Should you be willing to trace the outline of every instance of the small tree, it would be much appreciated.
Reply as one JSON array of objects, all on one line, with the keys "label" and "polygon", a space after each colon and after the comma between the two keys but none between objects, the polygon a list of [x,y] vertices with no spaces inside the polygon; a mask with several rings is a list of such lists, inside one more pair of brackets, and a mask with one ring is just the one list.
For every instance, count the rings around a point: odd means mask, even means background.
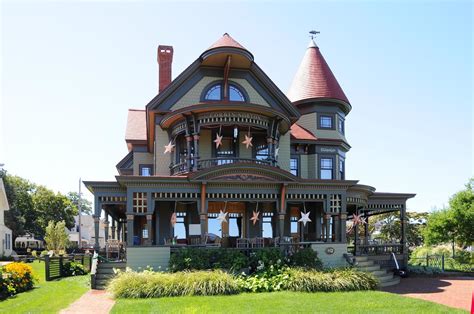
[{"label": "small tree", "polygon": [[53,221],[49,221],[48,225],[46,228],[46,236],[45,234],[46,247],[48,250],[52,250],[56,255],[61,251],[66,249],[69,245],[69,239],[68,235],[66,231],[66,225],[64,221],[61,221],[56,223]]}]

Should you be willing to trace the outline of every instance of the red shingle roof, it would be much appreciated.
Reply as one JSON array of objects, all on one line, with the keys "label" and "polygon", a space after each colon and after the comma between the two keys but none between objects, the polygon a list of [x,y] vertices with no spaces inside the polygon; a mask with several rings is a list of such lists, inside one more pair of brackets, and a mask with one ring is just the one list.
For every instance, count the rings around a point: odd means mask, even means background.
[{"label": "red shingle roof", "polygon": [[291,126],[290,132],[291,136],[292,139],[305,140],[317,140],[316,136],[311,133],[310,131],[295,123]]},{"label": "red shingle roof", "polygon": [[246,50],[248,50],[230,36],[228,33],[224,33],[222,37],[207,49],[206,51],[212,49],[222,47],[231,47],[238,48]]},{"label": "red shingle roof", "polygon": [[288,97],[293,103],[301,100],[319,98],[329,98],[341,100],[350,103],[325,60],[316,44],[311,40],[310,44],[307,49],[302,61],[294,78],[291,86],[287,94]]},{"label": "red shingle roof", "polygon": [[127,124],[125,136],[125,140],[128,141],[147,140],[146,125],[146,111],[137,109],[129,109],[128,114],[127,120]]}]

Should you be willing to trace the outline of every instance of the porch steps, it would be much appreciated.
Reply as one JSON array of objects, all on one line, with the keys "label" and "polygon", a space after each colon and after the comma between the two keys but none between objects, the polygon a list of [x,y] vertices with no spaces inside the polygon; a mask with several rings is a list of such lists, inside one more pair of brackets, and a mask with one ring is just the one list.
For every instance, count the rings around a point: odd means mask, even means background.
[{"label": "porch steps", "polygon": [[384,269],[381,269],[380,265],[375,264],[375,262],[371,260],[366,256],[356,256],[355,259],[356,263],[355,268],[359,270],[359,271],[371,273],[373,275],[378,279],[379,283],[379,287],[385,287],[395,285],[400,283],[400,277],[394,276],[393,272],[388,271]]},{"label": "porch steps", "polygon": [[115,275],[114,269],[119,269],[124,271],[126,267],[126,262],[102,262],[98,264],[94,282],[93,289],[100,290],[105,290],[108,283]]}]

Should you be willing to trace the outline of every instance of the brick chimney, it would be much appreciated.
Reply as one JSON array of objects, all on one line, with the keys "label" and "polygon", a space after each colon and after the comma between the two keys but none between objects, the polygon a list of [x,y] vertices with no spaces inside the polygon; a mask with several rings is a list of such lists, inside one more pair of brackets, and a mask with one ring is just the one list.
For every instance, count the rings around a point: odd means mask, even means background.
[{"label": "brick chimney", "polygon": [[171,82],[172,65],[173,53],[173,46],[158,45],[158,54],[157,58],[159,67],[159,92],[163,91]]}]

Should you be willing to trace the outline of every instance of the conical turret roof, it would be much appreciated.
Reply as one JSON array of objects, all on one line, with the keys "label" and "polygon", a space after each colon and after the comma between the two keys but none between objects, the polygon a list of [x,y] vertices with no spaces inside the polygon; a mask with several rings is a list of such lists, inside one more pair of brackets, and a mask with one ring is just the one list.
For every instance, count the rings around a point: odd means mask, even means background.
[{"label": "conical turret roof", "polygon": [[307,100],[320,98],[329,99],[335,99],[343,101],[349,104],[349,102],[347,98],[321,53],[319,48],[312,39],[304,56],[287,94],[287,96],[293,103]]},{"label": "conical turret roof", "polygon": [[244,50],[248,50],[244,47],[234,39],[227,33],[224,33],[222,37],[219,39],[206,50],[209,50],[221,47],[228,47],[239,48]]}]

